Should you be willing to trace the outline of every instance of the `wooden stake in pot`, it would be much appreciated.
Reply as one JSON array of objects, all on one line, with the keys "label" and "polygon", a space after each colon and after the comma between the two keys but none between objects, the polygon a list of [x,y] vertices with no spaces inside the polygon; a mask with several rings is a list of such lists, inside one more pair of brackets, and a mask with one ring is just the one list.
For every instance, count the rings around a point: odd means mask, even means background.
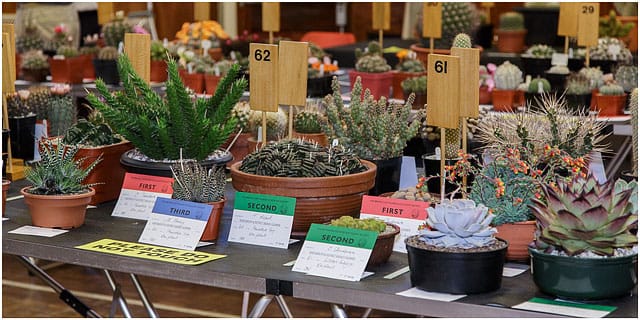
[{"label": "wooden stake in pot", "polygon": [[273,44],[273,32],[280,32],[280,3],[276,2],[267,2],[262,4],[262,30],[269,33],[269,44]]},{"label": "wooden stake in pot", "polygon": [[[14,54],[15,42],[11,41],[12,37],[9,32],[2,32],[2,57],[3,61],[2,78],[2,100],[3,98],[2,111],[3,118],[2,127],[9,130],[8,114],[6,96],[7,94],[11,94],[15,92],[15,71],[11,72],[15,69],[15,52]],[[13,173],[13,161],[11,149],[11,142],[9,137],[7,145],[8,161],[7,168],[9,172]],[[3,23],[3,31],[5,27]]]},{"label": "wooden stake in pot", "polygon": [[423,5],[423,32],[422,36],[430,38],[430,53],[433,53],[434,49],[434,38],[441,38],[442,26],[442,2],[425,2]]},{"label": "wooden stake in pot", "polygon": [[279,61],[279,49],[277,45],[268,44],[250,43],[250,49],[249,60],[251,73],[250,82],[250,106],[252,110],[263,111],[262,116],[262,139],[263,145],[266,144],[267,129],[266,120],[266,112],[278,112],[278,97],[279,79],[278,75]]}]

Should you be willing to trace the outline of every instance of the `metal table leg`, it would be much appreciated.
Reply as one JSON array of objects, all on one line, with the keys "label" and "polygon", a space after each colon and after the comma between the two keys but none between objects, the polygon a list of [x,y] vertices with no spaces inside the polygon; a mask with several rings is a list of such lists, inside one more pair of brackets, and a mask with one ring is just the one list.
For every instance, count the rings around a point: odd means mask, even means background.
[{"label": "metal table leg", "polygon": [[332,304],[330,305],[332,313],[335,318],[348,318],[348,316],[345,310],[341,307],[335,304]]},{"label": "metal table leg", "polygon": [[159,318],[158,314],[149,298],[148,297],[140,281],[137,276],[138,275],[132,274],[130,274],[131,279],[141,299],[144,306],[148,313],[150,318]]},{"label": "metal table leg", "polygon": [[[282,313],[285,318],[294,318],[287,304],[282,295],[264,295],[257,301],[248,317],[251,318],[258,318],[262,317],[263,313],[274,298],[275,298]],[[244,306],[244,300],[243,303]]]},{"label": "metal table leg", "polygon": [[287,304],[282,295],[276,295],[275,297],[278,304],[285,318],[293,318],[293,316]]},{"label": "metal table leg", "polygon": [[[113,303],[118,303],[123,314],[126,318],[132,318],[132,316],[127,303],[125,299],[120,290],[120,286],[115,280],[110,270],[102,269],[107,279],[111,289],[114,293],[114,299]],[[115,311],[112,303],[112,312]],[[110,315],[112,318],[115,314]]]},{"label": "metal table leg", "polygon": [[250,292],[244,290],[243,295],[241,314],[241,318],[247,318],[248,316],[248,306],[249,302]]}]

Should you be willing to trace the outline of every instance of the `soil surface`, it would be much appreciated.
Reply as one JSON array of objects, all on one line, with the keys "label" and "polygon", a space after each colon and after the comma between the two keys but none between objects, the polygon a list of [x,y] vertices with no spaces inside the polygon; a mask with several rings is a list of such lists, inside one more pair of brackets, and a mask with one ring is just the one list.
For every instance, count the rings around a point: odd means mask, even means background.
[{"label": "soil surface", "polygon": [[430,245],[425,243],[424,241],[420,240],[420,235],[410,236],[406,241],[406,244],[413,247],[425,250],[441,252],[460,253],[470,253],[487,252],[500,250],[507,247],[507,243],[501,240],[496,239],[493,243],[487,246],[480,247],[474,248],[466,249],[451,247],[439,247]]}]

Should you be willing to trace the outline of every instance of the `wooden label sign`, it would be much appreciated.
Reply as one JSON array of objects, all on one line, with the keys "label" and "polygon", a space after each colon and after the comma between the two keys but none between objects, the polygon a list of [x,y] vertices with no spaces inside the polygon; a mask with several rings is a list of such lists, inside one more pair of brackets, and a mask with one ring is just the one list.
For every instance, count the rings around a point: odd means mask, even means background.
[{"label": "wooden label sign", "polygon": [[103,25],[111,21],[113,14],[114,9],[113,8],[113,2],[97,2],[98,24]]},{"label": "wooden label sign", "polygon": [[[9,57],[15,57],[16,53],[15,46],[15,30],[13,24],[6,24],[2,23],[2,32],[7,33],[9,37],[7,45],[9,52]],[[12,60],[12,63],[5,65],[10,67],[10,79],[13,79],[12,84],[17,78],[16,68],[20,66],[15,66],[15,59],[9,59]]]},{"label": "wooden label sign", "polygon": [[599,22],[599,3],[578,3],[578,46],[593,46],[598,44]]},{"label": "wooden label sign", "polygon": [[372,5],[372,28],[375,30],[390,30],[390,2],[373,2]]},{"label": "wooden label sign", "polygon": [[[10,50],[10,38],[9,33],[3,31],[2,36],[2,61],[3,65],[2,72],[2,91],[3,95],[15,92],[15,80],[12,76],[11,70],[11,66],[15,64],[15,58],[11,58]],[[6,104],[3,104],[3,109],[6,110]]]},{"label": "wooden label sign", "polygon": [[478,118],[479,114],[479,92],[478,88],[479,80],[479,74],[480,54],[479,49],[473,48],[467,48],[451,47],[451,55],[456,56],[460,58],[460,99],[460,116],[465,117]]},{"label": "wooden label sign", "polygon": [[578,32],[578,8],[580,5],[580,3],[565,2],[561,2],[560,5],[559,12],[558,29],[557,34],[560,36],[577,36]]},{"label": "wooden label sign", "polygon": [[274,112],[278,111],[278,78],[279,51],[277,45],[255,43],[251,43],[250,46],[249,60],[251,73],[250,82],[250,106],[252,110]]},{"label": "wooden label sign", "polygon": [[308,64],[308,42],[279,41],[279,63],[278,67],[279,81],[278,90],[279,104],[288,105],[302,106],[306,105]]},{"label": "wooden label sign", "polygon": [[[460,110],[459,98],[460,96],[460,57],[445,55],[431,54],[428,62],[427,77],[427,124],[444,128],[458,128],[459,124]],[[475,91],[479,91],[476,83]]]},{"label": "wooden label sign", "polygon": [[148,83],[150,82],[150,34],[140,34],[126,33],[124,40],[124,51],[131,62],[132,65],[137,74]]},{"label": "wooden label sign", "polygon": [[210,20],[210,3],[208,2],[194,2],[193,8],[194,12],[194,21],[205,21]]},{"label": "wooden label sign", "polygon": [[271,31],[272,32],[280,32],[280,3],[269,2],[271,3],[262,3],[262,30],[267,32]]},{"label": "wooden label sign", "polygon": [[442,3],[438,2],[427,2],[423,4],[423,24],[422,26],[423,32],[422,36],[429,38],[441,38],[442,24]]}]

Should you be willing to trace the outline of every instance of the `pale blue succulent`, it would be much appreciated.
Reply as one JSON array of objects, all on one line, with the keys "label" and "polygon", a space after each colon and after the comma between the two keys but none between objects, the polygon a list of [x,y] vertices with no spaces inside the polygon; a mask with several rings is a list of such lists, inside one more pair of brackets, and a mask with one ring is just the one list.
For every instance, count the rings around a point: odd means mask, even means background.
[{"label": "pale blue succulent", "polygon": [[473,200],[465,199],[456,199],[452,200],[446,200],[432,208],[427,208],[428,216],[426,223],[429,228],[421,231],[421,239],[428,244],[439,247],[453,247],[466,249],[486,246],[492,244],[495,240],[494,235],[497,231],[496,228],[491,227],[490,224],[494,216],[488,212],[488,208],[483,205],[476,205]]}]

